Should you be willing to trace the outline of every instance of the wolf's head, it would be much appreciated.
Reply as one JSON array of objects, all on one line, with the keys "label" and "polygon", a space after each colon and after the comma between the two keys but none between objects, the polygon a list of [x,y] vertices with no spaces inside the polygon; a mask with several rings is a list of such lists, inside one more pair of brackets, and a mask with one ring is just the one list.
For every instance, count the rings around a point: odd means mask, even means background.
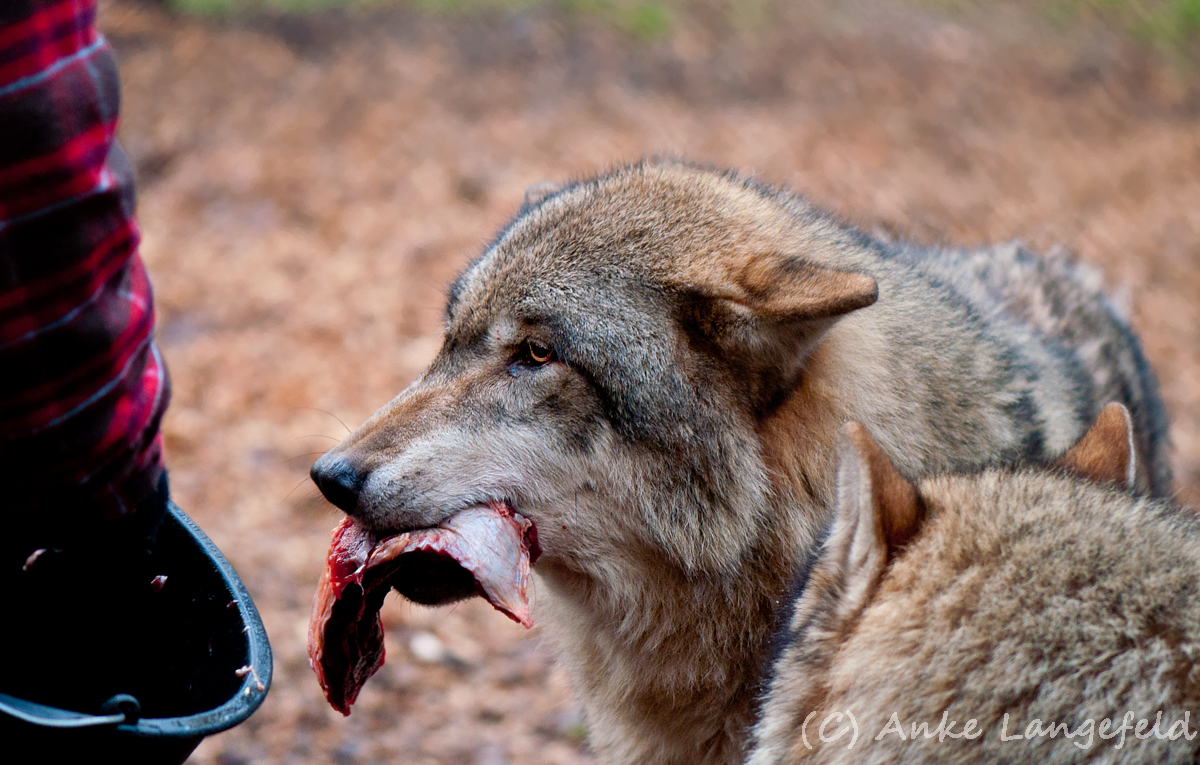
[{"label": "wolf's head", "polygon": [[535,523],[543,552],[539,571],[602,577],[627,557],[720,576],[749,553],[771,489],[756,428],[791,392],[813,347],[839,317],[875,302],[878,285],[846,254],[863,249],[863,240],[815,215],[799,200],[742,178],[667,162],[636,164],[572,186],[532,188],[519,214],[450,289],[443,346],[429,368],[401,394],[314,464],[312,478],[331,501],[377,534],[434,526],[465,509],[487,502],[502,502]]}]

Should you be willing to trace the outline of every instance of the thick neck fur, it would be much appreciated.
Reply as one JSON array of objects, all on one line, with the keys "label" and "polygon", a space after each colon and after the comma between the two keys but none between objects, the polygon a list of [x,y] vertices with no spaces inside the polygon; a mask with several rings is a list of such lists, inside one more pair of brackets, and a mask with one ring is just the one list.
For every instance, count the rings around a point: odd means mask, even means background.
[{"label": "thick neck fur", "polygon": [[[764,471],[771,479],[769,511],[757,513],[755,541],[725,575],[690,574],[656,551],[630,552],[604,570],[587,571],[539,565],[548,625],[587,714],[592,747],[605,763],[741,763],[770,647],[798,563],[816,540],[827,514],[832,444],[821,443],[837,429],[824,420],[839,420],[837,401],[826,391],[801,384],[794,396],[761,425],[757,434]],[[814,365],[828,363],[814,356]]]}]

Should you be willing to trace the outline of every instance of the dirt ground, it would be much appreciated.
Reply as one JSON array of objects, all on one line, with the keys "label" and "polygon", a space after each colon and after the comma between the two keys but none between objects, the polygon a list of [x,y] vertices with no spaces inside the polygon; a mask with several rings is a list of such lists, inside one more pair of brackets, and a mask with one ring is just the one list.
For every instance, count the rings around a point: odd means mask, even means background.
[{"label": "dirt ground", "polygon": [[425,609],[390,600],[384,611],[388,660],[346,720],[327,706],[307,664],[304,643],[311,598],[337,512],[319,497],[305,476],[314,458],[406,385],[437,351],[443,288],[516,209],[526,185],[579,175],[646,154],[668,153],[749,171],[794,188],[865,229],[926,242],[979,243],[1020,237],[1043,249],[1061,246],[1102,269],[1113,293],[1126,303],[1160,379],[1173,422],[1176,473],[1181,496],[1200,506],[1200,79],[1173,71],[1102,29],[1056,32],[1016,13],[953,20],[862,1],[836,11],[809,2],[753,29],[702,13],[651,43],[553,11],[443,21],[400,12],[214,22],[172,17],[150,3],[110,0],[101,3],[100,24],[118,50],[124,85],[122,138],[140,170],[142,249],[156,288],[162,344],[176,387],[165,430],[174,497],[223,548],[255,596],[275,648],[275,685],[261,710],[245,726],[203,742],[193,763],[462,763],[466,765],[590,763],[577,707],[535,629],[528,634],[479,600],[451,608]]}]

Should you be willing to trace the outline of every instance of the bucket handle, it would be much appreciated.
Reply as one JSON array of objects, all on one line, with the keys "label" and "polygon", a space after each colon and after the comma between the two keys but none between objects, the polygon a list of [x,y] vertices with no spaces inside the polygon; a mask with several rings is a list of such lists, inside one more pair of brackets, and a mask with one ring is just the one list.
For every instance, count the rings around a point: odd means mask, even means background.
[{"label": "bucket handle", "polygon": [[102,704],[100,710],[104,714],[94,715],[71,711],[37,703],[0,693],[0,712],[23,721],[40,727],[70,729],[136,723],[140,715],[140,704],[136,698],[128,694],[116,694]]}]

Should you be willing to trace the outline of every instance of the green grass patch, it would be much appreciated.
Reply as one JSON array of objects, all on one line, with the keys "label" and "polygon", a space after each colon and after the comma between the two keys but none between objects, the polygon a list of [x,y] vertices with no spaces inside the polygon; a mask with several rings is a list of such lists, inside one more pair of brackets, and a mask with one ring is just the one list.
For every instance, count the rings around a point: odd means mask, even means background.
[{"label": "green grass patch", "polygon": [[[626,22],[630,29],[656,32],[669,24],[670,13],[665,3],[634,0],[168,0],[168,4],[177,11],[199,15],[224,16],[268,11],[300,14],[316,12],[333,8],[356,7],[365,8],[410,7],[427,13],[455,15],[479,12],[512,11],[539,5],[557,5],[570,11],[602,16]],[[687,6],[686,0],[676,0],[672,5]]]},{"label": "green grass patch", "polygon": [[177,11],[202,16],[223,17],[256,12],[311,13],[336,8],[353,6],[366,7],[387,5],[379,0],[168,0],[168,5]]},{"label": "green grass patch", "polygon": [[1200,0],[1058,0],[1049,7],[1053,15],[1063,25],[1084,22],[1099,22],[1123,30],[1141,42],[1150,45],[1178,62],[1186,61],[1193,65],[1200,63]]},{"label": "green grass patch", "polygon": [[951,11],[982,11],[1002,5],[1023,7],[1034,12],[1041,12],[1053,23],[1067,29],[1079,24],[1098,23],[1119,30],[1142,42],[1153,46],[1173,58],[1188,58],[1194,63],[1200,63],[1200,0],[906,0],[923,5]]},{"label": "green grass patch", "polygon": [[[642,39],[656,39],[668,35],[674,27],[675,14],[687,11],[688,0],[669,0],[662,2],[643,0],[167,0],[174,10],[184,13],[219,18],[260,13],[306,14],[337,8],[377,9],[407,7],[427,14],[457,16],[475,13],[512,12],[535,6],[555,6],[574,16],[594,18]],[[735,7],[734,0],[727,0]]]},{"label": "green grass patch", "polygon": [[[406,6],[430,14],[459,15],[481,12],[512,12],[536,6],[554,6],[574,16],[594,18],[642,39],[657,39],[669,35],[679,22],[700,7],[708,11],[723,6],[725,15],[735,28],[760,29],[778,7],[795,0],[167,0],[172,7],[181,12],[216,17],[258,13],[310,13],[339,7],[381,8]],[[1097,23],[1119,29],[1175,58],[1186,58],[1200,63],[1200,0],[894,0],[898,3],[950,11],[970,10],[984,13],[1000,5],[1019,6],[1044,15],[1048,22],[1067,28],[1078,24]]]}]

